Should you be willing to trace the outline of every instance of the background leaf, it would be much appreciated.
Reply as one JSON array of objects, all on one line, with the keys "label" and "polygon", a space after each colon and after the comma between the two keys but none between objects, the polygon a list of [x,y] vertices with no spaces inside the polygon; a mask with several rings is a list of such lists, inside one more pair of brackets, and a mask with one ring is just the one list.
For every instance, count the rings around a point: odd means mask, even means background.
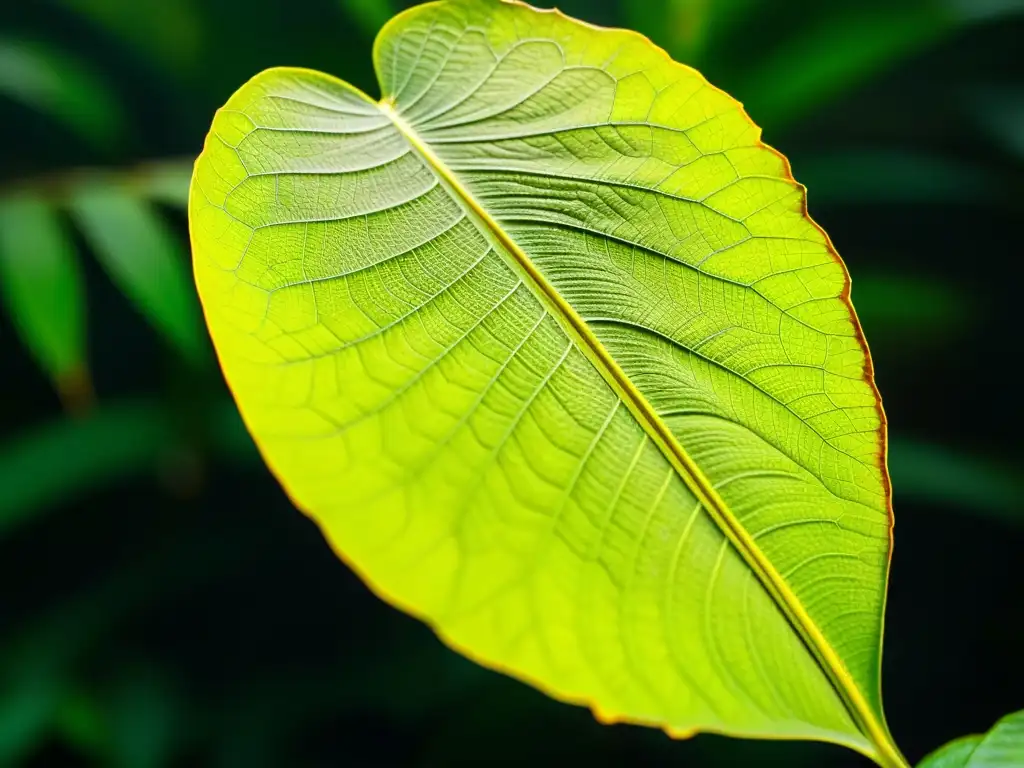
[{"label": "background leaf", "polygon": [[891,149],[849,149],[801,157],[795,166],[814,203],[878,205],[893,203],[934,203],[968,205],[1000,205],[1013,203],[1005,194],[1002,179],[985,168],[958,162],[942,155],[927,155],[918,151]]},{"label": "background leaf", "polygon": [[[60,420],[36,427],[24,434],[7,439],[0,449],[0,488],[4,489],[4,503],[0,511],[0,535],[66,499],[85,494],[103,483],[127,476],[144,468],[153,469],[158,456],[172,441],[172,433],[164,410],[156,402],[120,403],[95,409],[87,417],[74,421]],[[60,472],[53,472],[54,457],[61,457]]]},{"label": "background leaf", "polygon": [[4,38],[0,38],[0,93],[53,116],[89,142],[99,147],[110,148],[124,129],[123,113],[114,95],[88,64],[43,42]]},{"label": "background leaf", "polygon": [[1024,523],[1024,484],[1015,468],[994,458],[973,456],[964,452],[909,439],[894,439],[890,446],[890,461],[894,484],[899,482],[900,491],[942,505],[957,505],[963,508],[994,515],[1009,522]]},{"label": "background leaf", "polygon": [[205,352],[204,341],[198,319],[198,309],[186,270],[186,257],[178,242],[167,226],[147,203],[116,187],[96,184],[77,189],[71,204],[72,212],[95,253],[112,278],[133,301],[137,307],[186,359],[197,362]]},{"label": "background leaf", "polygon": [[373,36],[395,14],[397,10],[392,0],[339,0],[341,6],[349,17],[358,24],[366,35]]},{"label": "background leaf", "polygon": [[964,289],[924,275],[907,275],[891,270],[885,273],[859,273],[852,287],[852,293],[859,317],[868,331],[886,335],[886,341],[904,339],[908,334],[917,333],[914,342],[924,348],[930,343],[940,343],[968,331],[984,312],[980,303]]},{"label": "background leaf", "polygon": [[84,405],[91,397],[85,362],[85,315],[82,280],[73,245],[57,213],[44,201],[35,197],[19,196],[0,199],[0,288],[7,307],[24,341],[56,383],[70,406]]},{"label": "background leaf", "polygon": [[[842,91],[848,89],[889,66],[893,61],[923,49],[948,32],[952,25],[952,16],[933,3],[910,2],[898,4],[878,5],[865,4],[828,15],[800,30],[763,59],[736,88],[752,117],[767,127],[775,129],[797,119]],[[870,45],[863,44],[866,39],[872,40]]]},{"label": "background leaf", "polygon": [[677,60],[698,68],[702,66],[709,50],[717,44],[721,44],[725,36],[748,18],[747,12],[757,4],[756,0],[649,0],[645,2],[627,3],[625,9],[629,27],[650,36],[670,51]]},{"label": "background leaf", "polygon": [[979,90],[969,102],[971,114],[984,128],[991,137],[1019,158],[1024,159],[1024,88],[999,88],[989,87]]},{"label": "background leaf", "polygon": [[154,13],[153,8],[144,3],[127,4],[118,0],[50,0],[81,15],[131,46],[143,55],[171,65],[176,69],[190,69],[196,66],[202,39],[203,28],[193,0],[160,0],[159,13]]},{"label": "background leaf", "polygon": [[924,759],[918,768],[1013,768],[1024,763],[1024,711],[1005,716],[985,735],[969,736],[958,739],[946,745]]},{"label": "background leaf", "polygon": [[187,204],[189,184],[192,172],[193,159],[186,160],[171,160],[159,162],[151,162],[132,170],[126,184],[143,197],[178,208],[184,208]]}]

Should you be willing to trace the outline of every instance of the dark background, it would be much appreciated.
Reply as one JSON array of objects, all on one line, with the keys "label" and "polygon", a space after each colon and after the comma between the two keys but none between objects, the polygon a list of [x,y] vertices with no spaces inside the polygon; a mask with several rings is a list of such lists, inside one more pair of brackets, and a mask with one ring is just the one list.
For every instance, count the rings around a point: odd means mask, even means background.
[{"label": "dark background", "polygon": [[[678,743],[651,729],[600,726],[586,710],[556,703],[520,683],[474,666],[443,647],[427,628],[381,603],[334,557],[313,524],[294,510],[260,462],[238,421],[195,314],[176,321],[194,329],[193,347],[154,331],[153,313],[124,295],[62,206],[73,185],[89,179],[143,196],[167,237],[172,267],[188,277],[183,198],[190,160],[198,153],[213,112],[249,76],[270,65],[298,65],[327,70],[375,94],[369,51],[375,30],[405,3],[368,0],[29,0],[0,4],[0,199],[27,191],[54,206],[74,238],[85,299],[87,346],[79,350],[94,392],[36,364],[22,311],[9,293],[0,321],[0,766],[233,767],[520,765],[865,766],[866,760],[831,745],[740,741],[705,735]],[[893,735],[912,763],[950,738],[986,729],[1003,714],[1024,707],[1024,514],[1021,475],[1021,226],[1024,214],[1024,3],[1007,0],[844,0],[782,3],[763,0],[563,0],[562,10],[591,22],[636,27],[740,99],[809,189],[809,207],[847,262],[890,422],[897,526],[885,645],[884,690]],[[170,159],[164,192],[144,192],[151,162]],[[8,253],[8,275],[23,262]]]}]

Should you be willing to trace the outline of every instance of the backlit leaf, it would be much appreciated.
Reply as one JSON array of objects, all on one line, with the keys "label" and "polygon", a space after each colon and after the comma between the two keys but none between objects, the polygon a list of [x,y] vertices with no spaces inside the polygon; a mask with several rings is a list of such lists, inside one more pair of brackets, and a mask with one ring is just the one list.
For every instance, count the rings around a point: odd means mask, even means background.
[{"label": "backlit leaf", "polygon": [[151,206],[131,193],[112,185],[93,184],[77,190],[71,202],[71,210],[97,256],[111,277],[155,327],[171,341],[185,357],[195,361],[202,355],[204,342],[198,320],[198,311],[186,272],[186,258],[174,234]]},{"label": "backlit leaf", "polygon": [[847,745],[888,766],[905,766],[886,731],[879,687],[880,647],[891,528],[882,413],[858,325],[847,301],[849,278],[825,235],[805,214],[803,191],[735,101],[634,33],[601,29],[515,3],[450,0],[401,13],[379,33],[373,55],[384,98],[378,102],[332,76],[299,69],[270,69],[243,86],[217,115],[193,176],[190,216],[197,284],[225,374],[260,451],[299,507],[316,519],[336,548],[384,598],[431,623],[453,647],[565,700],[590,705],[599,719],[659,725],[677,737],[703,730],[750,736],[823,739]]},{"label": "backlit leaf", "polygon": [[74,246],[57,212],[41,198],[20,195],[0,199],[0,293],[16,327],[25,343],[72,404],[81,404],[90,391],[85,366],[85,323],[84,290]]},{"label": "backlit leaf", "polygon": [[1016,768],[1024,764],[1024,710],[1004,717],[987,734],[963,737],[946,745],[927,757],[920,763],[919,768]]}]

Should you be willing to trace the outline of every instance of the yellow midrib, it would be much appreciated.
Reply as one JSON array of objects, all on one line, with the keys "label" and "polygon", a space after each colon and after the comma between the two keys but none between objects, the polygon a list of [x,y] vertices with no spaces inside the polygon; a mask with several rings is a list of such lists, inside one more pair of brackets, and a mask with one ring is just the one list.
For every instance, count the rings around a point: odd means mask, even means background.
[{"label": "yellow midrib", "polygon": [[475,198],[454,174],[394,108],[390,100],[384,97],[377,105],[450,190],[511,256],[510,265],[524,277],[527,285],[545,305],[620,398],[670,462],[722,531],[759,578],[814,656],[858,725],[878,750],[877,755],[868,755],[887,768],[909,768],[883,726],[878,720],[844,664],[797,597],[732,513],[711,483],[679,443],[668,427],[576,311],[546,279],[529,257]]}]

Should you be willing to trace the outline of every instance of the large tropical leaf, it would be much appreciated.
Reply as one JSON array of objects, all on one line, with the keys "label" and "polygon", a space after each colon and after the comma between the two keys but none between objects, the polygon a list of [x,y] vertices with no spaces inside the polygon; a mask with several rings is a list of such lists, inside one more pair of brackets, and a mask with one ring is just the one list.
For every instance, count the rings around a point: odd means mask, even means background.
[{"label": "large tropical leaf", "polygon": [[373,57],[384,97],[379,102],[334,77],[301,69],[270,69],[243,86],[217,114],[193,177],[190,216],[197,284],[228,382],[262,453],[298,506],[317,520],[334,546],[383,597],[431,623],[452,646],[562,699],[590,705],[601,720],[655,724],[680,737],[701,729],[749,736],[824,739],[855,748],[884,765],[904,765],[885,729],[878,680],[891,525],[883,417],[842,265],[827,238],[806,215],[803,191],[736,102],[635,33],[597,28],[519,4],[452,0],[413,8],[390,21],[377,38]]}]

